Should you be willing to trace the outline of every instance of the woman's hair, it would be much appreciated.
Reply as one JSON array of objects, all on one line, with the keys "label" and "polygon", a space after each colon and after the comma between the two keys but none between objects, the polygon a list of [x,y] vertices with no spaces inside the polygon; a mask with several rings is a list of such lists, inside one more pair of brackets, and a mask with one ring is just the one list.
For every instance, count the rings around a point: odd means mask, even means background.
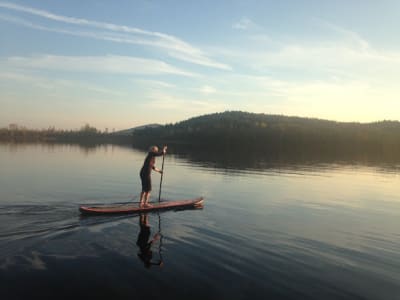
[{"label": "woman's hair", "polygon": [[152,146],[149,148],[149,152],[158,152],[158,147],[156,146]]}]

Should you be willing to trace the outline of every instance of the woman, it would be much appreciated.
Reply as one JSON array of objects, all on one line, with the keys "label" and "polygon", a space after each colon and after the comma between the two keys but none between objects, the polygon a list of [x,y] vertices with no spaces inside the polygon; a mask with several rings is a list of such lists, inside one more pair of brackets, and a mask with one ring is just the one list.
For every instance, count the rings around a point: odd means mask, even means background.
[{"label": "woman", "polygon": [[160,156],[165,154],[168,146],[164,146],[162,151],[159,151],[157,146],[150,147],[150,148],[140,172],[140,176],[142,184],[142,190],[140,198],[140,207],[148,207],[152,206],[148,204],[150,197],[150,193],[152,188],[151,183],[151,171],[153,170],[161,174],[163,171],[155,167],[155,157]]}]

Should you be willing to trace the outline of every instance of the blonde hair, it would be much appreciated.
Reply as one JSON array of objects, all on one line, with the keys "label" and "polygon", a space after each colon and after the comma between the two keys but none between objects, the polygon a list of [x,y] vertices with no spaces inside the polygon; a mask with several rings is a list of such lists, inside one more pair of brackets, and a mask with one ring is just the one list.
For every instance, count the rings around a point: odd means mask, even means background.
[{"label": "blonde hair", "polygon": [[155,152],[153,153],[158,152],[158,147],[156,146],[152,146],[149,148],[149,152]]}]

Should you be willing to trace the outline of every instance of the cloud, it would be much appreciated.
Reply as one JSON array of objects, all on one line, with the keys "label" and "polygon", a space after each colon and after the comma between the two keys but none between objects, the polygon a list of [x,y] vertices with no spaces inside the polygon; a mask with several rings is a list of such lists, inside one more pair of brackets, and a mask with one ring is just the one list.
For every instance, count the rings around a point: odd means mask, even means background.
[{"label": "cloud", "polygon": [[276,74],[277,78],[289,77],[304,80],[330,79],[335,76],[360,80],[393,80],[400,75],[400,52],[387,50],[375,47],[358,33],[329,23],[320,21],[318,25],[324,29],[328,29],[323,38],[319,37],[318,40],[291,39],[287,37],[283,40],[276,37],[272,39],[267,36],[262,46],[258,45],[262,36],[247,35],[244,46],[233,48],[212,48],[213,52],[225,57],[226,60],[235,64],[237,69],[246,69],[248,73],[259,74]]},{"label": "cloud", "polygon": [[148,100],[149,100],[146,105],[158,110],[166,110],[170,111],[174,113],[180,112],[186,114],[196,114],[219,111],[227,108],[226,104],[216,99],[213,100],[209,99],[196,98],[184,96],[180,96],[174,95],[168,93],[160,92],[153,92],[147,96]]},{"label": "cloud", "polygon": [[210,94],[216,93],[216,89],[214,87],[207,85],[204,86],[200,88],[200,92],[207,95]]},{"label": "cloud", "polygon": [[144,30],[139,28],[122,25],[79,18],[65,16],[54,14],[50,12],[16,4],[7,2],[0,2],[0,7],[14,11],[21,12],[61,23],[103,30],[104,31],[94,31],[84,32],[80,30],[74,30],[56,29],[32,23],[24,19],[1,15],[1,20],[15,23],[35,29],[48,31],[78,36],[105,40],[113,42],[138,44],[155,47],[167,50],[167,54],[175,58],[191,63],[219,69],[230,70],[230,66],[213,60],[206,55],[203,51],[174,36],[159,32]]},{"label": "cloud", "polygon": [[67,89],[81,89],[79,90],[94,92],[98,94],[102,94],[116,96],[126,96],[126,94],[120,91],[102,86],[85,82],[73,80],[59,79],[38,76],[37,74],[29,74],[18,72],[6,72],[2,71],[4,72],[0,72],[0,77],[3,81],[18,82],[22,82],[26,85],[27,84],[33,87],[49,90],[56,90],[64,88]]},{"label": "cloud", "polygon": [[255,53],[247,58],[247,62],[254,70],[263,71],[268,71],[271,75],[277,70],[289,77],[296,78],[300,81],[321,79],[328,80],[336,77],[349,80],[357,80],[367,82],[379,82],[384,83],[395,80],[400,77],[400,52],[393,52],[375,49],[365,43],[350,44],[345,42],[327,43],[322,42],[317,44],[297,44],[285,45],[281,49]]},{"label": "cloud", "polygon": [[158,80],[144,79],[133,79],[132,82],[141,84],[142,85],[152,88],[175,88],[176,86],[176,85],[166,82]]},{"label": "cloud", "polygon": [[258,28],[259,26],[250,19],[246,17],[242,17],[238,22],[233,24],[232,27],[232,28],[240,30],[247,30],[253,28]]},{"label": "cloud", "polygon": [[369,48],[370,44],[356,32],[350,30],[336,25],[332,23],[320,19],[316,19],[317,25],[318,25],[323,28],[325,28],[332,32],[336,33],[341,37],[339,38],[344,38],[360,48],[365,49]]},{"label": "cloud", "polygon": [[181,70],[161,61],[127,56],[116,56],[112,55],[104,56],[67,56],[45,55],[39,55],[41,56],[23,57],[10,57],[4,60],[0,61],[2,64],[9,67],[27,69],[38,69],[79,72],[89,72],[113,74],[142,74],[146,75],[169,74],[194,77],[195,74]]},{"label": "cloud", "polygon": [[26,13],[34,15],[55,21],[69,24],[86,26],[113,31],[117,31],[127,33],[141,34],[144,35],[158,37],[165,40],[172,41],[178,44],[190,46],[176,37],[162,33],[149,31],[133,27],[115,24],[84,19],[65,16],[54,14],[50,12],[16,4],[7,2],[0,2],[0,7],[12,10]]}]

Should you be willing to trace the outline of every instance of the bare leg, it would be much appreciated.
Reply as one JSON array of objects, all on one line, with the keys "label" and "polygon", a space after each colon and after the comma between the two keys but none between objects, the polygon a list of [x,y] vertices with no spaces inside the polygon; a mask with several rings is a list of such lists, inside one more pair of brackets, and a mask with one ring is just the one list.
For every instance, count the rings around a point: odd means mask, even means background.
[{"label": "bare leg", "polygon": [[150,192],[146,192],[144,205],[147,206],[152,206],[148,204],[150,197]]},{"label": "bare leg", "polygon": [[145,200],[145,194],[147,194],[143,191],[142,190],[140,197],[140,206],[141,208],[144,204]]}]

